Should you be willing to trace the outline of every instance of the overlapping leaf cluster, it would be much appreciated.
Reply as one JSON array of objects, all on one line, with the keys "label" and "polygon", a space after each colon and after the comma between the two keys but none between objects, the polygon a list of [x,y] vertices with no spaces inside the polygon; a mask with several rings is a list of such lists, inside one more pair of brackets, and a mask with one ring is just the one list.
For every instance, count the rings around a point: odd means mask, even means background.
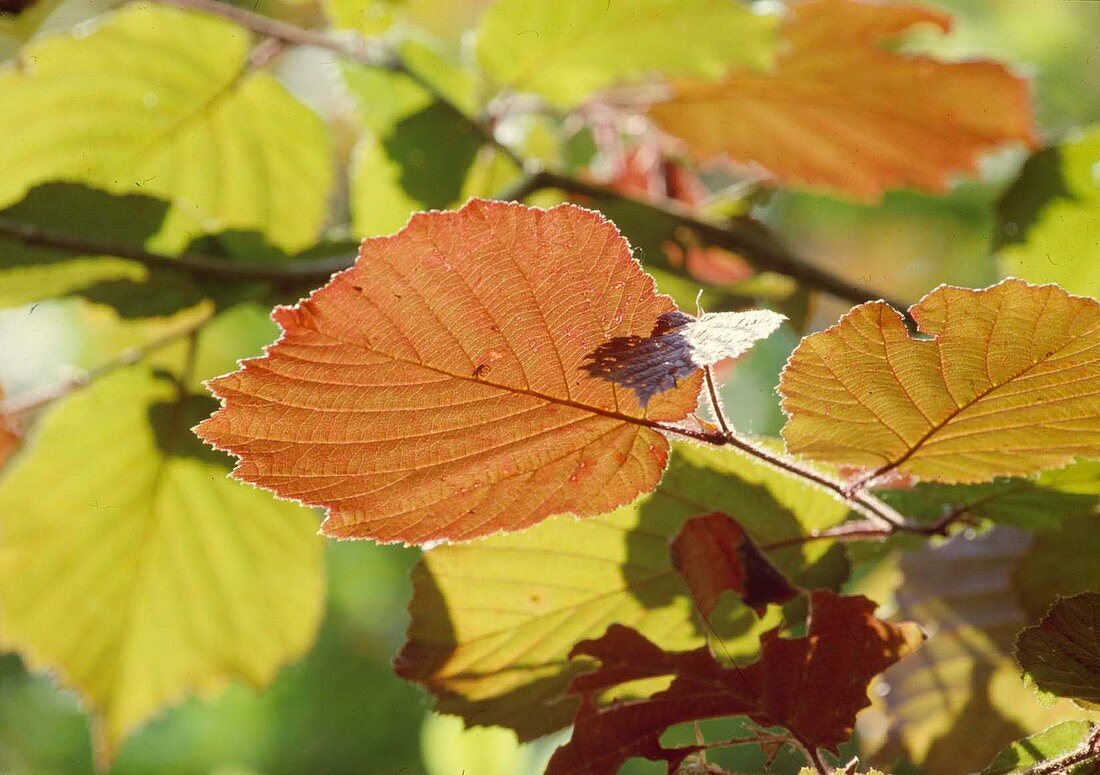
[{"label": "overlapping leaf cluster", "polygon": [[[903,757],[934,772],[985,767],[1007,742],[1065,722],[999,753],[988,772],[1095,763],[1097,732],[1079,713],[1096,705],[1094,522],[1100,488],[1100,309],[1090,234],[1098,212],[1095,132],[1035,154],[1001,204],[1004,280],[983,290],[937,287],[903,314],[885,302],[865,302],[796,347],[777,384],[786,418],[782,441],[750,438],[728,428],[715,395],[715,369],[779,327],[801,333],[817,289],[853,297],[844,282],[802,268],[750,213],[751,199],[724,204],[741,215],[717,220],[700,167],[724,184],[803,189],[871,203],[900,186],[940,194],[994,149],[1035,145],[1026,83],[999,62],[943,62],[896,46],[915,27],[947,32],[951,20],[926,8],[848,0],[809,0],[769,13],[723,0],[497,1],[463,18],[478,19],[470,58],[409,28],[451,33],[437,13],[397,4],[378,14],[338,0],[320,4],[331,26],[385,37],[320,40],[342,61],[323,72],[327,102],[287,75],[304,31],[184,1],[127,3],[69,32],[33,36],[54,5],[46,0],[1,21],[0,32],[19,40],[17,59],[0,69],[0,305],[54,305],[78,333],[74,373],[0,399],[0,641],[77,692],[96,717],[101,761],[162,706],[238,679],[261,686],[312,645],[322,612],[324,535],[424,546],[412,579],[411,626],[394,668],[468,723],[509,726],[525,741],[575,724],[550,772],[613,772],[632,755],[680,766],[723,744],[797,747],[817,767],[848,738],[878,679],[862,753],[888,766]],[[670,743],[680,724],[726,716],[747,719],[756,731],[742,739]],[[841,594],[854,561],[873,566],[864,591],[896,606],[896,622],[859,594]],[[526,198],[558,205],[557,187],[581,202],[544,210],[470,197]],[[915,549],[910,542],[960,526],[988,533]],[[1018,677],[1021,667],[1041,692],[1071,699],[1043,708]],[[898,547],[901,581],[874,588]],[[861,536],[887,542],[875,558],[847,543]],[[690,316],[698,284],[714,314]],[[740,311],[766,303],[784,314]]]}]

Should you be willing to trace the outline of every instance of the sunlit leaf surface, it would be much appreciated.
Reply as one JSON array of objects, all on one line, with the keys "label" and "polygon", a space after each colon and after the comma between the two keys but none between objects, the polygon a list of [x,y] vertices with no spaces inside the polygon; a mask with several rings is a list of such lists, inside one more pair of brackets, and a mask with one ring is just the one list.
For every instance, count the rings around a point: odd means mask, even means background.
[{"label": "sunlit leaf surface", "polygon": [[735,71],[719,82],[685,82],[674,84],[672,95],[653,104],[649,114],[664,131],[685,141],[692,154],[705,158],[721,154],[757,169],[778,184],[826,190],[862,200],[877,200],[885,190],[909,186],[932,192],[943,192],[957,175],[974,171],[982,153],[1006,143],[1034,143],[1027,85],[1002,65],[987,61],[948,62],[890,51],[888,45],[918,25],[931,25],[945,32],[951,28],[950,18],[929,8],[855,0],[813,0],[793,5],[780,34],[780,54],[775,68],[764,72]]},{"label": "sunlit leaf surface", "polygon": [[55,36],[34,43],[21,54],[25,66],[0,72],[4,109],[0,114],[0,207],[18,200],[29,187],[49,179],[79,180],[118,192],[142,192],[166,198],[175,203],[163,238],[165,246],[179,248],[195,233],[235,228],[260,230],[276,245],[292,252],[313,242],[324,215],[332,178],[327,135],[320,119],[287,92],[270,73],[249,68],[250,33],[220,19],[138,2],[98,21],[92,34]]},{"label": "sunlit leaf surface", "polygon": [[999,203],[1001,234],[1000,254],[1007,272],[1035,282],[1056,282],[1070,292],[1100,297],[1100,127],[1093,127],[1061,144],[1041,151],[1028,160],[1018,180]]},{"label": "sunlit leaf surface", "polygon": [[867,466],[878,474],[894,470],[941,482],[980,482],[1004,475],[1024,475],[1070,463],[1075,456],[1100,456],[1100,303],[1093,299],[1072,296],[1053,285],[1035,286],[1010,279],[980,292],[942,285],[909,310],[926,340],[912,339],[898,313],[881,301],[853,308],[835,327],[803,339],[783,372],[779,388],[789,420],[782,433],[791,451],[821,460]]},{"label": "sunlit leaf surface", "polygon": [[696,406],[700,377],[697,373],[642,407],[632,392],[592,377],[580,368],[585,355],[606,339],[649,332],[660,315],[673,310],[670,299],[658,295],[614,226],[594,213],[568,205],[549,210],[475,200],[457,213],[418,214],[399,235],[365,241],[357,264],[295,307],[278,309],[275,316],[285,333],[264,357],[243,362],[242,370],[210,383],[225,406],[197,430],[203,438],[240,457],[234,475],[284,496],[330,509],[323,530],[330,535],[412,543],[471,538],[532,526],[548,516],[567,512],[588,516],[607,512],[657,487],[667,461],[668,442],[653,424],[683,419]]},{"label": "sunlit leaf surface", "polygon": [[570,107],[600,88],[653,75],[718,78],[732,65],[763,67],[771,61],[775,17],[754,14],[738,4],[720,0],[632,0],[626,3],[603,0],[572,0],[566,3],[547,3],[540,0],[500,0],[485,14],[478,32],[477,54],[482,67],[501,84],[515,90],[536,92],[558,106]]},{"label": "sunlit leaf surface", "polygon": [[196,395],[180,399],[172,379],[137,366],[108,377],[53,409],[36,429],[29,453],[14,462],[0,486],[0,629],[5,646],[19,650],[33,667],[53,670],[63,684],[75,690],[100,719],[100,751],[109,757],[124,736],[162,707],[191,692],[209,692],[236,678],[260,686],[310,647],[320,618],[323,588],[322,561],[316,515],[227,479],[227,461],[205,448],[187,432],[187,426],[210,409],[210,400]]}]

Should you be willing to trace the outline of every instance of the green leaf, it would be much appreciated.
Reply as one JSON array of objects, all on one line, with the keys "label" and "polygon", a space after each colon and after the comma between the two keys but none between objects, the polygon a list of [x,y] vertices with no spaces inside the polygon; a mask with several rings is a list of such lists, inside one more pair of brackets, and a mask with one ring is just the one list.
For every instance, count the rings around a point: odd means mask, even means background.
[{"label": "green leaf", "polygon": [[[668,543],[688,516],[719,510],[734,516],[760,546],[841,522],[848,509],[828,493],[735,452],[678,445],[662,486],[652,495],[608,515],[579,521],[570,517],[553,518],[528,530],[472,543],[442,546],[427,552],[413,574],[414,592],[408,641],[396,662],[398,674],[422,684],[437,697],[437,711],[463,716],[470,725],[498,724],[514,729],[526,740],[569,725],[577,700],[563,696],[569,681],[585,665],[568,659],[569,651],[578,640],[602,635],[609,624],[619,622],[660,640],[664,648],[689,649],[704,643],[704,630],[670,560]],[[848,574],[843,554],[821,541],[770,551],[768,557],[795,581],[807,587],[837,586]],[[759,633],[777,623],[774,609],[761,621],[731,595],[711,618],[730,654],[754,655]]]},{"label": "green leaf", "polygon": [[499,0],[484,16],[478,32],[477,55],[482,67],[504,87],[537,93],[558,107],[571,107],[603,87],[655,75],[718,78],[734,65],[764,68],[772,62],[776,17],[752,13],[749,9],[728,0],[571,0],[567,3],[547,3],[540,0]]},{"label": "green leaf", "polygon": [[1095,559],[1100,556],[1100,520],[1095,511],[1091,514],[1078,516],[1063,520],[1056,527],[1038,531],[1029,550],[1021,559],[1014,572],[1013,579],[1016,595],[1026,611],[1034,618],[1042,616],[1059,597],[1100,590],[1100,564]]},{"label": "green leaf", "polygon": [[370,133],[363,137],[356,148],[351,177],[352,230],[361,235],[387,234],[401,228],[412,213],[422,210],[447,208],[455,205],[471,194],[492,192],[467,191],[465,185],[484,140],[468,119],[448,104],[435,99],[424,89],[407,76],[348,66],[344,70],[348,85],[359,104],[361,120]]},{"label": "green leaf", "polygon": [[325,215],[332,175],[328,138],[321,120],[293,97],[270,75],[249,66],[250,34],[221,19],[138,2],[100,20],[90,35],[50,37],[29,45],[21,54],[26,67],[0,72],[0,86],[5,108],[0,114],[0,207],[18,200],[33,184],[52,179],[80,180],[118,193],[141,191],[173,202],[158,246],[164,250],[179,249],[196,233],[241,229],[258,229],[275,245],[291,252],[312,243]]},{"label": "green leaf", "polygon": [[192,692],[210,692],[236,678],[260,686],[270,681],[281,666],[309,649],[320,619],[322,594],[322,546],[314,513],[228,480],[228,462],[202,445],[187,429],[213,408],[210,398],[190,395],[180,399],[174,381],[158,371],[137,367],[114,373],[56,406],[39,424],[27,450],[6,473],[0,487],[0,627],[6,647],[19,650],[32,667],[52,670],[62,684],[75,690],[99,718],[100,753],[109,758],[123,737],[161,708]]},{"label": "green leaf", "polygon": [[1027,529],[1055,528],[1064,520],[1075,516],[1095,514],[1100,510],[1100,461],[1081,461],[1066,468],[1047,472],[1033,478],[1001,479],[977,485],[951,485],[923,482],[904,490],[883,490],[876,494],[900,512],[912,518],[932,523],[943,516],[945,511],[964,507],[970,516]]},{"label": "green leaf", "polygon": [[916,621],[929,635],[917,658],[903,661],[884,672],[882,683],[872,692],[880,699],[862,716],[861,745],[870,762],[887,767],[902,757],[929,773],[974,771],[985,765],[1005,744],[1079,713],[1068,701],[1045,709],[1021,679],[1012,652],[1013,638],[1028,619],[1016,599],[1011,580],[1012,569],[1029,546],[1029,534],[1009,528],[997,528],[970,540],[963,533],[940,545],[927,544],[903,555],[899,563],[902,579],[896,593],[897,619]]},{"label": "green leaf", "polygon": [[[52,298],[79,294],[94,302],[112,305],[122,314],[131,317],[167,314],[200,301],[197,287],[185,276],[161,270],[152,271],[137,262],[121,258],[30,246],[0,232],[0,307],[21,305]],[[137,194],[118,196],[73,183],[46,183],[29,191],[23,200],[0,213],[0,227],[9,225],[43,230],[70,238],[140,249],[159,229],[170,206],[162,200]]]},{"label": "green leaf", "polygon": [[1095,126],[1060,145],[1042,150],[1029,159],[1016,182],[1004,196],[999,205],[1001,228],[1000,254],[1005,272],[1036,282],[1055,282],[1072,293],[1100,297],[1100,155],[1100,126]]},{"label": "green leaf", "polygon": [[1056,602],[1038,624],[1021,631],[1016,642],[1016,658],[1028,677],[1041,692],[1071,699],[1086,710],[1100,710],[1100,592],[1089,592]]},{"label": "green leaf", "polygon": [[1100,747],[1092,724],[1082,720],[1074,720],[1060,723],[1048,729],[1015,742],[999,753],[981,775],[1026,775],[1030,773],[1058,773],[1062,775],[1091,775],[1096,772],[1096,764],[1100,756]]},{"label": "green leaf", "polygon": [[[168,206],[164,201],[136,195],[118,197],[79,185],[64,183],[49,183],[30,190],[22,200],[0,213],[0,225],[14,224],[60,232],[75,239],[87,239],[138,248],[159,230]],[[120,258],[78,254],[46,248],[26,246],[22,241],[0,234],[0,306],[17,306],[54,297],[66,296],[100,282],[122,280],[141,281],[149,274],[141,264]]]}]

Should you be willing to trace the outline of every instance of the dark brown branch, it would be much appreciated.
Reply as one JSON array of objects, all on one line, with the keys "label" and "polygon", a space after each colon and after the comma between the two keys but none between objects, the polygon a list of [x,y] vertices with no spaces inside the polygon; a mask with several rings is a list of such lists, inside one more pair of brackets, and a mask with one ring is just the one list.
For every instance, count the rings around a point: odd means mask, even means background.
[{"label": "dark brown branch", "polygon": [[299,282],[303,284],[325,282],[335,272],[348,268],[354,261],[354,257],[340,256],[329,259],[313,261],[292,261],[281,263],[236,261],[193,253],[171,256],[121,244],[111,244],[92,239],[74,237],[52,230],[24,223],[0,216],[0,234],[17,240],[30,247],[43,247],[77,255],[104,255],[130,259],[154,268],[172,269],[196,276],[242,281],[258,280]]},{"label": "dark brown branch", "polygon": [[627,202],[660,217],[671,218],[676,224],[692,231],[709,244],[738,253],[758,269],[771,271],[788,276],[804,285],[856,304],[882,299],[900,311],[908,320],[907,305],[900,300],[884,297],[881,293],[844,280],[802,259],[786,248],[770,230],[758,221],[748,216],[733,219],[724,225],[701,219],[674,200],[650,201],[631,197],[606,186],[583,181],[549,171],[541,171],[534,174],[539,188],[558,188],[565,191],[604,200]]}]

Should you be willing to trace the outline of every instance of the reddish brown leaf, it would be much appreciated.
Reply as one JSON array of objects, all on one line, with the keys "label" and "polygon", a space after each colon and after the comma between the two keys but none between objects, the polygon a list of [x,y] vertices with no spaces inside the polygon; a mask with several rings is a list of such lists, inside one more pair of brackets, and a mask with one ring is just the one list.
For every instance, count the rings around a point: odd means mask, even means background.
[{"label": "reddish brown leaf", "polygon": [[1026,83],[1000,64],[986,61],[942,62],[929,57],[895,53],[884,46],[918,25],[931,25],[946,33],[952,27],[950,17],[926,8],[849,0],[813,0],[792,6],[783,29],[784,51],[772,72],[736,71],[720,82],[686,82],[674,84],[672,96],[652,106],[651,117],[665,131],[685,141],[691,151],[702,159],[724,153],[737,162],[759,165],[777,183],[835,190],[866,200],[874,200],[891,187],[910,186],[933,192],[944,191],[955,175],[975,170],[981,154],[1005,143],[1020,142],[1032,145],[1036,142]]},{"label": "reddish brown leaf", "polygon": [[671,544],[672,562],[686,583],[696,604],[704,615],[710,617],[722,592],[729,590],[737,594],[762,617],[768,604],[783,604],[800,593],[766,558],[737,523],[725,514],[714,512],[687,520]]},{"label": "reddish brown leaf", "polygon": [[284,334],[263,357],[242,362],[242,369],[209,384],[224,406],[195,430],[209,442],[240,457],[233,475],[285,497],[328,508],[327,535],[414,543],[466,539],[530,526],[557,512],[590,515],[608,512],[658,485],[668,456],[668,443],[656,425],[685,418],[696,406],[701,375],[696,372],[642,406],[632,392],[587,374],[581,367],[586,355],[608,339],[649,334],[660,316],[674,311],[671,299],[658,295],[614,226],[597,214],[568,204],[547,211],[520,205],[474,200],[458,212],[417,214],[396,236],[365,240],[357,264],[295,306],[279,308],[273,313]]},{"label": "reddish brown leaf", "polygon": [[[804,747],[834,749],[851,735],[857,712],[868,706],[867,685],[873,677],[912,651],[923,639],[913,624],[890,625],[873,617],[874,604],[863,596],[845,597],[824,590],[811,593],[812,610],[806,638],[782,639],[774,629],[761,638],[761,659],[744,668],[722,666],[705,647],[691,652],[664,652],[632,629],[614,624],[601,639],[580,642],[572,655],[595,657],[602,663],[595,672],[575,678],[570,691],[582,694],[582,705],[575,719],[573,738],[552,756],[547,775],[613,775],[626,759],[637,756],[668,762],[670,772],[699,746],[665,749],[659,742],[664,731],[674,725],[701,719],[744,714],[762,726],[784,726]],[[672,674],[671,686],[647,699],[617,703],[602,709],[596,706],[595,694],[629,680]]]}]

